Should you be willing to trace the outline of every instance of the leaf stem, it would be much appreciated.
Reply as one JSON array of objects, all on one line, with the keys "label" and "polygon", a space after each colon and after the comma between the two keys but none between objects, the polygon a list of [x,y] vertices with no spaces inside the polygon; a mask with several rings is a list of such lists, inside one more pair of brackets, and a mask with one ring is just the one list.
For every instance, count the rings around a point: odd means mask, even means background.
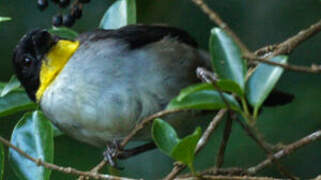
[{"label": "leaf stem", "polygon": [[259,108],[255,108],[253,114],[253,119],[252,117],[253,122],[251,123],[255,123],[258,115],[258,112]]},{"label": "leaf stem", "polygon": [[246,115],[250,115],[247,103],[244,97],[241,97],[241,101],[242,103],[243,109]]}]

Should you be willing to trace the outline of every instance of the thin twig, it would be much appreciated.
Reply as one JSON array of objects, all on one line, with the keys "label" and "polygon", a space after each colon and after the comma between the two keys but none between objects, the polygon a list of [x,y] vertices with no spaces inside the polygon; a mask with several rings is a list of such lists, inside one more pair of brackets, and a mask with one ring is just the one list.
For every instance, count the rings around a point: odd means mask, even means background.
[{"label": "thin twig", "polygon": [[268,177],[259,177],[243,176],[218,176],[208,175],[204,175],[200,177],[195,177],[181,178],[177,178],[174,180],[197,180],[201,179],[212,180],[282,180],[280,179]]},{"label": "thin twig", "polygon": [[224,156],[227,143],[231,133],[232,123],[232,114],[233,114],[230,107],[231,107],[229,103],[224,96],[223,93],[222,89],[217,85],[217,79],[213,73],[203,68],[199,67],[198,67],[196,71],[199,78],[203,79],[202,80],[212,84],[218,91],[221,98],[224,102],[226,105],[227,109],[229,109],[229,118],[227,119],[225,127],[223,136],[217,157],[216,166],[218,168],[220,168],[222,165],[224,161]]},{"label": "thin twig", "polygon": [[[136,126],[126,138],[121,142],[120,147],[121,149],[125,147],[130,140],[142,129],[149,123],[153,121],[156,118],[162,117],[167,115],[183,111],[187,111],[185,110],[181,110],[178,109],[174,110],[164,110],[151,115],[145,118],[138,124]],[[93,168],[88,172],[96,173],[106,165],[107,165],[107,161],[104,159],[103,159]],[[83,177],[79,177],[78,180],[82,180],[85,178]]]},{"label": "thin twig", "polygon": [[267,155],[269,159],[271,159],[272,162],[275,163],[276,167],[277,167],[281,174],[292,179],[296,179],[296,177],[295,177],[288,172],[280,163],[277,159],[274,158],[273,154],[269,149],[269,147],[266,147],[265,143],[259,138],[256,135],[250,127],[241,121],[242,120],[237,119],[237,121],[241,126],[247,133],[264,151]]},{"label": "thin twig", "polygon": [[162,117],[167,115],[183,111],[187,111],[185,110],[179,109],[175,109],[173,110],[165,110],[158,112],[143,119],[131,132],[120,144],[120,148],[124,148],[131,139],[141,130],[148,124],[150,123],[156,118]]},{"label": "thin twig", "polygon": [[[198,174],[202,176],[203,175],[221,176],[242,176],[249,175],[246,170],[238,167],[220,168],[213,167],[202,171],[198,173]],[[193,174],[189,173],[184,174],[177,177],[179,178],[185,178],[193,176]]]},{"label": "thin twig", "polygon": [[240,39],[229,27],[220,17],[216,12],[209,8],[209,6],[202,0],[191,0],[198,6],[199,6],[202,11],[206,14],[207,14],[210,19],[214,22],[221,28],[225,30],[234,40],[237,45],[241,48],[242,52],[247,53],[251,52],[248,49]]},{"label": "thin twig", "polygon": [[263,56],[266,54],[271,53],[271,56],[276,56],[282,54],[288,54],[290,53],[300,44],[314,35],[320,32],[321,30],[321,20],[319,20],[319,21],[312,25],[308,28],[300,31],[300,32],[293,36],[289,38],[285,41],[277,45],[271,45],[260,49],[255,52],[255,55],[262,56]]},{"label": "thin twig", "polygon": [[234,114],[233,113],[229,113],[229,115],[226,121],[225,127],[224,131],[223,136],[217,157],[216,162],[216,167],[218,168],[222,167],[222,166],[224,162],[224,156],[227,144],[228,141],[231,133],[232,128],[232,124],[234,117],[233,118]]},{"label": "thin twig", "polygon": [[24,157],[35,163],[36,165],[45,167],[45,168],[61,172],[66,174],[70,174],[79,176],[83,176],[90,177],[96,179],[115,180],[135,180],[129,178],[113,176],[111,175],[94,173],[81,171],[73,168],[69,167],[58,166],[58,165],[46,162],[40,159],[36,159],[32,157],[25,152],[19,148],[12,144],[8,141],[2,137],[0,135],[0,142],[1,142],[5,145],[13,149],[23,156]]},{"label": "thin twig", "polygon": [[[195,150],[195,155],[206,145],[211,135],[215,130],[217,128],[223,117],[227,111],[227,109],[221,109],[215,116],[208,126],[206,130],[198,142],[197,146]],[[186,166],[182,164],[175,164],[174,168],[171,171],[164,179],[167,180],[171,180],[175,178]]]},{"label": "thin twig", "polygon": [[248,60],[252,61],[256,61],[276,66],[279,66],[287,70],[299,72],[311,73],[315,73],[316,74],[321,73],[321,65],[314,65],[316,64],[311,65],[311,67],[300,66],[287,64],[283,64],[271,61],[270,60],[266,58],[258,57],[252,54],[245,54],[243,57]]},{"label": "thin twig", "polygon": [[[239,168],[231,168],[223,169],[211,168],[201,172],[201,174],[218,175],[239,175],[248,174],[253,175],[257,173],[261,170],[272,164],[272,160],[273,159],[269,158],[259,163],[255,166],[251,167],[246,170]],[[275,159],[279,159],[283,158],[299,149],[320,139],[321,139],[321,130],[318,130],[308,135],[293,143],[286,146],[281,150],[273,154],[273,158]],[[187,177],[190,175],[185,175],[181,177]]]},{"label": "thin twig", "polygon": [[[321,130],[319,130],[287,146],[273,155],[273,159],[280,159],[290,154],[296,150],[308,144],[310,144],[321,138]],[[255,174],[260,170],[261,170],[266,167],[272,163],[272,159],[270,158],[268,158],[257,165],[252,167],[247,170],[250,174]]]}]

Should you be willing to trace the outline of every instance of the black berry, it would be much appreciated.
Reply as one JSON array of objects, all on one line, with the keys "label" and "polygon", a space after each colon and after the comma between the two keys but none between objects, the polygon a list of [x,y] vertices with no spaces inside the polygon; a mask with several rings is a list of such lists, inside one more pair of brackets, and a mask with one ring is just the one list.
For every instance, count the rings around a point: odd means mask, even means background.
[{"label": "black berry", "polygon": [[64,8],[68,6],[70,4],[70,0],[59,0],[59,7]]},{"label": "black berry", "polygon": [[62,25],[63,21],[63,18],[61,14],[59,14],[54,16],[53,16],[52,20],[52,24],[57,27]]},{"label": "black berry", "polygon": [[63,18],[63,25],[67,27],[69,27],[73,26],[75,22],[75,18],[70,14],[66,14],[68,15],[64,15]]},{"label": "black berry", "polygon": [[71,15],[75,18],[77,19],[81,18],[82,14],[82,10],[80,6],[78,5],[75,6],[74,5],[71,11]]},{"label": "black berry", "polygon": [[43,11],[44,10],[48,7],[48,4],[47,0],[38,0],[37,3],[37,7],[38,5],[39,10]]},{"label": "black berry", "polygon": [[89,3],[91,1],[89,0],[79,0],[80,3]]}]

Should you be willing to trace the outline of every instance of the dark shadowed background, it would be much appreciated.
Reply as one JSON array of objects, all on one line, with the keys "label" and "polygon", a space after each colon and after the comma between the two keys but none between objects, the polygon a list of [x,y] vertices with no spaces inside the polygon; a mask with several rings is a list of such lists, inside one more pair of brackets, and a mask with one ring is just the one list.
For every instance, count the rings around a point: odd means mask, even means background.
[{"label": "dark shadowed background", "polygon": [[[252,51],[266,45],[280,42],[293,35],[300,30],[321,19],[321,0],[208,0],[207,2],[229,25]],[[285,71],[276,88],[295,94],[296,98],[291,104],[281,107],[264,109],[258,121],[258,126],[268,140],[273,143],[281,142],[290,143],[320,128],[321,124],[321,76],[317,75]],[[16,44],[23,34],[35,28],[50,28],[52,16],[57,13],[58,8],[51,4],[45,12],[40,12],[36,7],[36,0],[1,0],[0,5],[0,16],[11,16],[13,21],[0,23],[0,81],[7,81],[13,73],[11,63],[12,51]],[[207,49],[210,29],[216,26],[189,0],[137,0],[138,22],[147,24],[156,23],[163,23],[182,28],[189,32],[199,43],[202,48]],[[55,163],[65,166],[71,166],[79,169],[86,170],[98,163],[101,159],[102,149],[97,149],[73,140],[64,135],[55,139]],[[148,179],[160,178],[168,173],[172,166],[172,161],[157,150],[155,150],[119,163],[124,169],[120,174],[124,176],[137,177],[144,177]],[[225,167],[248,167],[256,164],[265,158],[263,151],[235,124],[233,128],[233,132],[227,149]],[[294,175],[302,177],[313,177],[321,173],[321,143],[320,141],[303,148],[281,161]],[[321,33],[305,42],[290,55],[289,63],[301,65],[321,64]],[[100,19],[105,11],[113,1],[109,0],[96,0],[85,6],[83,18],[77,22],[73,29],[79,32],[84,32],[94,29],[98,26]],[[219,144],[223,126],[222,125],[212,138],[210,143],[197,157],[196,167],[202,169],[214,165],[216,155]],[[9,138],[15,124],[21,116],[17,115],[0,119],[0,135]],[[282,177],[275,168],[271,166],[260,173],[262,175]],[[8,163],[5,165],[5,179],[17,179],[13,174]],[[51,179],[75,179],[75,177],[54,172]]]}]

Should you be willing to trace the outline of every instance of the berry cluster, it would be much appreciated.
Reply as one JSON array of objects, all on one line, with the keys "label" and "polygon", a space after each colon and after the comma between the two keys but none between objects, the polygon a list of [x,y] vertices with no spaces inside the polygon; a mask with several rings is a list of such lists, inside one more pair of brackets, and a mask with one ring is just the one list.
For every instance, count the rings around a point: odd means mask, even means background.
[{"label": "berry cluster", "polygon": [[[63,9],[69,6],[70,6],[69,10],[69,12],[63,15],[62,13],[56,14],[58,15],[53,16],[52,21],[53,26],[60,27],[58,26],[63,26],[70,27],[74,25],[76,20],[81,18],[82,14],[83,3],[84,4],[88,3],[91,1],[89,0],[76,0],[70,5],[70,0],[51,0],[53,3],[59,6],[59,8]],[[45,10],[48,6],[48,0],[37,0],[37,3],[38,7],[41,11]]]}]

